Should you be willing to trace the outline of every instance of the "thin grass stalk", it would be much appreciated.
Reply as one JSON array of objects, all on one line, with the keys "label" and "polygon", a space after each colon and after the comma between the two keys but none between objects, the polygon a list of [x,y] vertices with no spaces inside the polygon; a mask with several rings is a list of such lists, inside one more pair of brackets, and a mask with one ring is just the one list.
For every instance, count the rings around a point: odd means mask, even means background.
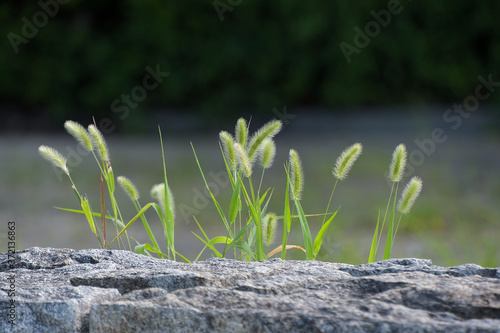
[{"label": "thin grass stalk", "polygon": [[173,208],[174,210],[173,204],[170,200],[171,197],[169,192],[169,187],[168,183],[165,159],[163,141],[160,126],[158,126],[161,148],[162,153],[163,173],[164,180],[165,210],[165,220],[167,229],[166,231],[168,236],[168,240],[167,244],[168,248],[172,251],[173,258],[175,261],[176,255],[174,240],[174,217]]},{"label": "thin grass stalk", "polygon": [[390,259],[392,250],[392,243],[394,235],[394,229],[393,231],[394,225],[395,212],[396,206],[396,202],[399,183],[397,183],[393,202],[393,206],[391,214],[391,218],[388,232],[386,240],[386,244],[383,260]]},{"label": "thin grass stalk", "polygon": [[285,261],[286,254],[288,234],[290,231],[291,220],[290,213],[290,196],[289,192],[290,184],[290,180],[288,176],[289,170],[289,164],[285,165],[285,169],[287,176],[286,188],[285,193],[284,211],[283,220],[283,231],[282,242],[281,259]]}]

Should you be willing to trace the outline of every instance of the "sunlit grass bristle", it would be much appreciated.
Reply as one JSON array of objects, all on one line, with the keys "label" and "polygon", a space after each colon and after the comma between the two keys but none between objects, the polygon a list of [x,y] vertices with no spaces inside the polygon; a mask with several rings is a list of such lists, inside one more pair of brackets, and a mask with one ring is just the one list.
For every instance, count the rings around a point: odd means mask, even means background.
[{"label": "sunlit grass bristle", "polygon": [[301,161],[299,156],[297,152],[292,148],[289,153],[290,171],[290,183],[292,198],[297,201],[301,199],[302,190],[303,188],[304,178]]},{"label": "sunlit grass bristle", "polygon": [[[166,214],[165,199],[165,185],[164,183],[160,183],[153,186],[150,192],[151,197],[155,199],[157,201],[161,208],[164,214]],[[168,186],[167,191],[169,196],[170,208],[173,214],[175,211],[173,207],[175,207],[174,200],[172,193],[169,187]]]},{"label": "sunlit grass bristle", "polygon": [[276,146],[273,140],[271,139],[267,139],[263,141],[261,150],[260,151],[260,159],[262,168],[267,169],[271,167],[274,161],[274,160],[276,153]]},{"label": "sunlit grass bristle", "polygon": [[122,188],[125,193],[129,196],[132,201],[136,201],[139,199],[140,195],[138,191],[136,186],[133,184],[131,180],[123,176],[118,176],[117,180],[119,184]]},{"label": "sunlit grass bristle", "polygon": [[248,126],[246,121],[244,118],[240,118],[237,122],[235,128],[235,139],[245,150],[247,145],[248,137]]},{"label": "sunlit grass bristle", "polygon": [[74,137],[84,149],[88,151],[92,151],[94,147],[93,148],[93,143],[88,132],[83,126],[78,123],[74,121],[69,120],[64,123],[64,126],[68,133]]},{"label": "sunlit grass bristle", "polygon": [[231,134],[225,131],[221,131],[219,135],[220,140],[229,166],[230,170],[234,171],[236,168],[236,160],[234,144],[234,139]]},{"label": "sunlit grass bristle", "polygon": [[266,214],[263,220],[264,243],[267,247],[268,246],[274,242],[276,229],[277,227],[277,217],[275,213],[270,213]]},{"label": "sunlit grass bristle", "polygon": [[107,145],[102,134],[97,128],[95,125],[92,124],[88,126],[88,131],[92,139],[94,146],[97,150],[98,151],[101,158],[101,160],[106,162],[109,161],[109,155]]},{"label": "sunlit grass bristle", "polygon": [[389,170],[389,175],[390,179],[394,182],[398,182],[402,179],[404,172],[406,164],[407,155],[406,148],[404,144],[399,144],[396,148],[393,153],[392,159]]},{"label": "sunlit grass bristle", "polygon": [[264,140],[269,138],[269,139],[273,138],[277,134],[278,134],[282,127],[282,123],[277,120],[272,120],[261,127],[258,131],[254,133],[249,142],[247,151],[250,161],[254,161],[260,148]]},{"label": "sunlit grass bristle", "polygon": [[345,149],[341,154],[337,160],[333,172],[333,174],[337,179],[342,180],[346,178],[352,166],[362,152],[362,145],[359,143],[357,143]]},{"label": "sunlit grass bristle", "polygon": [[250,177],[252,173],[252,165],[249,158],[247,154],[239,143],[235,143],[234,145],[235,153],[238,163],[239,166],[242,170],[245,177]]},{"label": "sunlit grass bristle", "polygon": [[67,167],[67,161],[65,157],[56,150],[53,148],[43,145],[38,148],[38,149],[41,156],[55,166],[61,169],[69,176],[69,171]]},{"label": "sunlit grass bristle", "polygon": [[403,191],[399,202],[398,203],[398,210],[403,214],[407,214],[410,210],[421,191],[422,187],[422,180],[417,176],[411,178],[409,182],[406,186]]}]

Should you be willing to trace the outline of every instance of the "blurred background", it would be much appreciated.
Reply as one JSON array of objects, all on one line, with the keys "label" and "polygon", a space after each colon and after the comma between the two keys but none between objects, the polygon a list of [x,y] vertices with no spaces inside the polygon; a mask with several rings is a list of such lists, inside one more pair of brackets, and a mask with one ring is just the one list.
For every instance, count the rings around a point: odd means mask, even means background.
[{"label": "blurred background", "polygon": [[[251,132],[272,118],[283,120],[284,128],[276,138],[278,152],[274,167],[265,173],[264,186],[275,188],[271,208],[279,214],[283,210],[285,175],[282,166],[291,147],[297,149],[303,161],[306,182],[303,203],[306,213],[324,213],[334,181],[330,173],[337,157],[346,146],[359,141],[365,150],[347,179],[338,184],[332,207],[342,207],[324,242],[318,259],[357,264],[366,262],[379,209],[384,212],[390,190],[386,175],[393,150],[400,143],[407,144],[409,165],[403,185],[414,175],[423,178],[424,188],[411,213],[402,220],[392,257],[431,258],[436,265],[455,265],[471,262],[486,266],[500,266],[500,31],[499,27],[500,1],[456,1],[452,4],[428,1],[277,1],[245,0],[171,1],[19,0],[0,2],[0,171],[0,219],[5,229],[0,231],[1,251],[6,251],[7,220],[16,220],[17,249],[37,246],[84,248],[99,247],[83,216],[56,210],[53,206],[79,208],[68,180],[38,155],[37,146],[50,145],[67,156],[77,188],[88,195],[94,208],[99,206],[100,175],[92,157],[84,154],[62,126],[69,118],[86,126],[94,120],[107,139],[115,175],[125,175],[134,181],[142,194],[141,203],[148,203],[150,186],[162,181],[161,153],[156,126],[163,128],[169,181],[176,200],[176,248],[191,260],[204,248],[191,232],[199,232],[192,215],[196,216],[211,237],[224,235],[225,229],[212,203],[207,199],[189,142],[193,143],[203,168],[220,190],[217,199],[228,208],[230,188],[219,176],[224,167],[218,144],[218,131],[232,131],[239,116],[251,120]],[[119,189],[117,193],[125,216],[133,217],[133,209]],[[300,229],[296,224],[288,243],[303,244]],[[148,240],[142,226],[138,224],[131,232],[140,241]],[[310,223],[314,236],[322,223],[312,217]],[[161,239],[162,231],[152,214],[150,220]],[[289,252],[290,258],[302,259],[301,253]]]}]

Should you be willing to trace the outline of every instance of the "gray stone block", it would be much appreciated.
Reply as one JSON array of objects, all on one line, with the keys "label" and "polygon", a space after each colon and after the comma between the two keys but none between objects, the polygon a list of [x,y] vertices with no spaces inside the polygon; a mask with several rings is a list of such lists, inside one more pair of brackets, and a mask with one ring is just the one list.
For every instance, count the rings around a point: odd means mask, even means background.
[{"label": "gray stone block", "polygon": [[[189,264],[151,258],[120,250],[80,250],[44,248],[32,248],[16,252],[14,265],[9,265],[6,254],[0,254],[0,332],[233,332],[500,332],[500,268],[485,268],[471,264],[454,267],[433,266],[430,260],[414,259],[394,259],[363,265],[353,265],[312,261],[284,261],[277,259],[261,262],[246,262],[224,259],[215,259]],[[15,305],[16,325],[8,324],[10,281],[12,275],[15,279]]]}]

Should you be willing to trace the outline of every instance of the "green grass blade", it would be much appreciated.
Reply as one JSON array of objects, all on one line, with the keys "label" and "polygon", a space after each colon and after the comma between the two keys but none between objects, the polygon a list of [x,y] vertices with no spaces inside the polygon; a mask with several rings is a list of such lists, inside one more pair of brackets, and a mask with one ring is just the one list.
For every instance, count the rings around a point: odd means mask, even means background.
[{"label": "green grass blade", "polygon": [[236,241],[240,239],[238,238],[243,238],[249,228],[252,227],[252,224],[247,224],[245,227],[240,230],[234,238],[233,241]]},{"label": "green grass blade", "polygon": [[[249,209],[256,228],[256,254],[255,256],[257,261],[262,261],[265,257],[263,241],[262,232],[261,216],[260,212],[256,209],[245,188],[242,184],[242,188],[243,192],[247,205]],[[240,177],[239,180],[242,183],[242,179]]]},{"label": "green grass blade", "polygon": [[232,237],[233,236],[231,230],[224,213],[220,205],[213,194],[209,187],[204,174],[201,167],[194,148],[193,144],[191,142],[191,145],[195,158],[197,165],[206,187],[222,219],[225,226],[229,233],[230,237]]},{"label": "green grass blade", "polygon": [[396,187],[396,191],[394,197],[392,210],[391,214],[391,218],[389,226],[388,234],[387,236],[385,250],[383,259],[386,260],[391,258],[393,236],[394,220],[395,215],[396,203],[398,188],[399,183]]},{"label": "green grass blade", "polygon": [[140,244],[136,245],[134,249],[134,253],[145,255],[146,255],[145,248],[146,244]]},{"label": "green grass blade", "polygon": [[243,251],[249,256],[253,259],[254,257],[253,251],[247,242],[240,240],[238,241],[234,241],[229,244],[229,248],[238,248]]},{"label": "green grass blade", "polygon": [[290,215],[291,215],[289,202],[290,202],[289,192],[290,182],[289,184],[288,170],[288,166],[285,166],[287,177],[285,196],[284,208],[283,223],[283,233],[282,242],[281,259],[284,260],[286,256],[287,242],[288,235],[290,231],[291,223],[291,219]]},{"label": "green grass blade", "polygon": [[82,209],[86,217],[90,227],[93,233],[97,236],[97,233],[91,208],[87,198],[83,198],[81,202]]},{"label": "green grass blade", "polygon": [[174,243],[175,245],[174,238],[174,227],[175,225],[173,209],[174,210],[173,204],[174,203],[170,202],[169,188],[167,176],[166,165],[164,151],[163,141],[160,126],[158,126],[161,147],[163,168],[164,185],[165,211],[165,226],[166,228],[165,233],[169,239],[165,241],[172,252],[175,261],[175,252],[176,254]]},{"label": "green grass blade", "polygon": [[153,204],[154,203],[149,203],[143,207],[133,218],[129,221],[117,235],[109,244],[110,245],[120,237],[128,228],[148,210]]},{"label": "green grass blade", "polygon": [[236,182],[233,187],[233,191],[230,204],[229,213],[229,218],[230,224],[233,224],[236,218],[238,211],[238,200],[240,196],[240,186],[241,186],[240,182]]},{"label": "green grass blade", "polygon": [[309,227],[304,212],[300,203],[301,202],[297,200],[296,199],[295,204],[298,214],[299,219],[301,226],[302,231],[305,245],[306,253],[306,260],[313,260],[313,254],[312,239]]},{"label": "green grass blade", "polygon": [[340,206],[332,215],[323,225],[317,235],[314,242],[313,249],[313,258],[316,258],[317,254],[319,253],[325,233],[337,214],[340,209]]},{"label": "green grass blade", "polygon": [[376,256],[377,252],[378,237],[378,233],[380,214],[380,209],[378,212],[377,222],[370,250],[369,256],[368,263],[371,263],[375,261]]}]

